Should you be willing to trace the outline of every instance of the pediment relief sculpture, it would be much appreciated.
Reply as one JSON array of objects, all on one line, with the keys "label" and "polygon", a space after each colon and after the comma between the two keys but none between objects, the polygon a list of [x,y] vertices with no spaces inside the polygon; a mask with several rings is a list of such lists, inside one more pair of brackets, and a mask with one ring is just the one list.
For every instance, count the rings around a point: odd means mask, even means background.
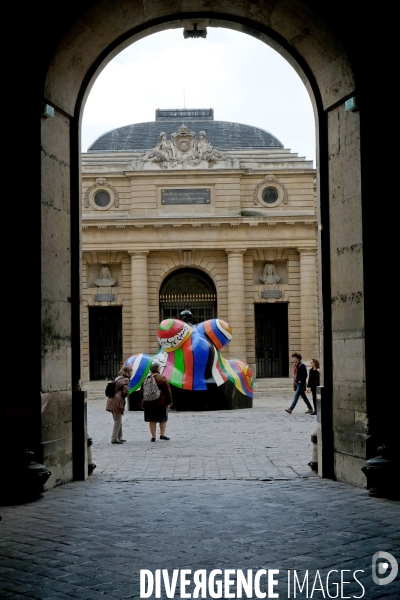
[{"label": "pediment relief sculpture", "polygon": [[270,263],[266,263],[264,267],[263,274],[260,278],[261,281],[266,284],[272,284],[277,283],[279,282],[281,278],[277,273],[274,264]]},{"label": "pediment relief sculpture", "polygon": [[175,167],[179,165],[197,166],[204,162],[208,167],[212,167],[225,159],[224,155],[212,146],[206,135],[205,131],[199,131],[199,139],[196,139],[196,134],[189,131],[188,127],[183,125],[178,128],[178,132],[173,133],[169,141],[165,132],[160,132],[160,141],[156,146],[145,153],[141,159],[142,162],[149,162],[157,165],[161,168],[166,169]]}]

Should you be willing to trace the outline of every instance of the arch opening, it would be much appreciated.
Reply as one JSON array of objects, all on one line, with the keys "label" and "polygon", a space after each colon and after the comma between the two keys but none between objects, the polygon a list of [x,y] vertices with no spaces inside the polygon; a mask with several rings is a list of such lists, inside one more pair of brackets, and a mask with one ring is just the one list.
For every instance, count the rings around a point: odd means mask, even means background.
[{"label": "arch opening", "polygon": [[[312,102],[315,110],[315,101],[313,89],[304,73],[304,70],[300,67],[298,62],[291,56],[285,52],[282,45],[276,44],[276,40],[274,40],[267,35],[257,32],[257,37],[272,47],[279,48],[279,52],[287,58],[288,56],[291,64],[295,64],[296,70],[301,76],[306,85],[307,90],[310,96]],[[199,312],[199,315],[195,314],[195,321],[206,321],[204,309],[212,317],[216,316],[216,300],[211,297],[208,301],[208,306],[204,301],[198,306],[192,306],[190,310],[195,313]],[[162,316],[169,316],[173,313],[177,313],[178,306],[170,303],[160,297],[160,321]],[[237,23],[228,22],[230,23],[216,21],[219,26],[222,22],[226,26],[241,31],[242,27]],[[87,99],[87,93],[93,81],[93,78],[85,89],[84,84],[81,89],[84,90],[80,95],[81,100]],[[176,24],[171,21],[169,23],[165,23],[161,26],[164,28],[168,27],[172,27]],[[246,33],[256,34],[253,30],[251,32],[247,27]],[[129,43],[134,41],[135,36],[130,36]],[[243,341],[238,338],[237,346],[240,348],[240,343]],[[274,205],[279,205],[279,198],[277,202],[275,199]],[[98,69],[103,67],[107,57]],[[78,118],[81,120],[82,116],[82,109]],[[144,35],[147,33],[143,31],[140,35]],[[243,333],[241,333],[239,337],[243,338]],[[238,316],[234,317],[234,321],[239,317]],[[123,43],[127,45],[127,40]],[[78,99],[77,108],[79,105],[79,101]],[[188,307],[182,306],[183,309]],[[231,351],[235,351],[233,347]],[[85,104],[82,101],[82,106]],[[236,352],[238,352],[237,347]],[[119,48],[121,48],[120,44]]]},{"label": "arch opening", "polygon": [[204,273],[196,269],[184,269],[175,271],[166,278],[161,285],[159,299],[159,316],[160,322],[167,318],[179,319],[181,312],[187,310],[191,312],[193,317],[192,325],[212,319],[217,318],[218,314],[217,303],[217,295],[215,286],[211,279]]},{"label": "arch opening", "polygon": [[[97,2],[89,9],[69,14],[68,24],[74,22],[65,38],[61,28],[53,33],[53,46],[59,45],[49,69],[43,93],[37,98],[37,87],[31,92],[32,106],[44,101],[55,108],[55,118],[43,118],[41,124],[41,180],[36,192],[41,193],[41,240],[32,245],[42,256],[42,263],[36,265],[37,277],[41,282],[41,295],[47,326],[40,332],[42,348],[41,388],[43,405],[48,407],[59,392],[78,398],[81,370],[80,347],[80,180],[79,129],[85,95],[89,92],[93,76],[105,61],[124,44],[131,43],[132,35],[143,36],[146,30],[166,27],[170,24],[202,18],[235,24],[242,31],[255,31],[259,38],[268,35],[302,67],[313,93],[318,119],[317,183],[320,200],[320,245],[322,256],[321,292],[323,301],[323,343],[325,383],[334,406],[333,426],[338,433],[329,471],[338,479],[361,485],[365,481],[359,470],[365,460],[368,434],[372,430],[381,438],[385,431],[384,424],[367,406],[365,382],[364,292],[363,210],[367,210],[368,203],[361,203],[361,182],[368,191],[369,174],[361,166],[360,118],[358,113],[344,110],[344,102],[356,94],[354,70],[358,61],[350,60],[343,44],[346,32],[334,18],[330,25],[306,1],[294,3],[289,0],[262,7],[251,2],[232,2],[223,14],[199,12],[203,5],[195,0],[186,5],[189,12],[179,15],[171,14],[162,2],[131,6],[124,11],[115,11],[115,3]],[[50,414],[42,413],[32,402],[32,411],[20,431],[28,433],[33,411],[39,425],[26,436],[43,449],[41,455],[56,466],[59,458],[42,445],[42,431],[52,425]],[[363,146],[369,157],[373,154],[372,142],[368,141],[372,101],[366,103],[365,132]],[[35,135],[28,143],[33,158],[32,169],[37,169],[38,147]],[[72,459],[68,461],[56,481],[68,481],[72,475]],[[64,252],[52,252],[55,240],[63,239]],[[48,68],[42,59],[40,73]],[[360,70],[361,86],[367,87]],[[77,416],[76,425],[78,433],[81,422]],[[38,222],[37,218],[27,218],[27,222]],[[61,375],[54,381],[54,369]],[[33,204],[28,216],[35,215]],[[370,415],[377,419],[368,425]],[[326,405],[333,406],[328,397]]]}]

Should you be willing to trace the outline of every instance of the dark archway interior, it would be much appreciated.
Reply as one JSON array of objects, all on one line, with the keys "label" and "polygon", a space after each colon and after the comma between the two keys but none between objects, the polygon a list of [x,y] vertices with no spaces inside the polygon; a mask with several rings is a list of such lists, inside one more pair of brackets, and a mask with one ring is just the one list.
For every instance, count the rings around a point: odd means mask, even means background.
[{"label": "dark archway interior", "polygon": [[204,273],[197,269],[186,268],[175,271],[164,280],[160,289],[160,295],[175,294],[216,294],[216,290],[214,285],[210,278]]},{"label": "dark archway interior", "polygon": [[204,273],[197,269],[185,268],[171,273],[164,281],[160,290],[160,321],[169,318],[179,318],[181,311],[188,310],[193,314],[192,324],[196,324],[217,317],[217,298],[215,286],[209,277]]}]

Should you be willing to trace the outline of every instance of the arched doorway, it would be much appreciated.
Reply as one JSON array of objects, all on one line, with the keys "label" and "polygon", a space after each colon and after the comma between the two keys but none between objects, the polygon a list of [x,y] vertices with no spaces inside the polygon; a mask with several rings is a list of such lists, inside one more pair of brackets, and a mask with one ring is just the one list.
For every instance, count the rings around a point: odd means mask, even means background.
[{"label": "arched doorway", "polygon": [[190,310],[193,316],[193,325],[217,317],[217,296],[215,287],[211,279],[204,273],[196,269],[182,269],[174,272],[165,279],[160,289],[159,301],[160,305],[160,321],[169,318],[178,318],[182,310]]},{"label": "arched doorway", "polygon": [[[180,5],[167,5],[159,0],[149,4],[106,1],[65,5],[62,14],[49,11],[26,37],[27,48],[31,39],[30,86],[25,77],[15,77],[14,95],[23,98],[26,179],[30,181],[32,201],[24,206],[24,248],[29,247],[31,256],[32,304],[33,322],[38,323],[31,339],[33,345],[42,349],[41,355],[27,364],[28,379],[38,385],[41,403],[34,393],[19,418],[21,438],[36,447],[51,470],[62,464],[57,481],[61,483],[71,479],[73,463],[79,463],[78,451],[69,452],[73,428],[75,441],[83,447],[80,380],[81,375],[80,258],[80,207],[79,124],[84,102],[96,73],[121,49],[139,37],[168,27],[193,29],[194,24],[230,27],[255,35],[281,52],[303,77],[315,105],[318,122],[318,188],[320,201],[321,293],[323,301],[323,327],[324,383],[327,393],[325,406],[333,406],[333,428],[337,433],[334,451],[334,470],[337,479],[364,485],[365,479],[360,471],[371,445],[391,439],[397,449],[396,433],[378,408],[375,394],[371,391],[367,405],[365,327],[379,327],[364,299],[364,279],[373,277],[372,273],[364,273],[364,263],[372,257],[372,248],[377,248],[376,235],[370,242],[363,234],[363,220],[375,209],[372,177],[376,177],[371,159],[375,156],[376,104],[371,91],[367,57],[373,51],[357,24],[357,13],[339,19],[336,3],[329,2],[317,7],[315,2],[287,0],[270,4],[234,1],[217,5],[220,11],[204,10],[204,2],[190,0],[179,14]],[[57,437],[56,430],[62,428],[52,407],[61,400],[70,407],[75,406],[71,420],[63,424],[63,437]],[[362,93],[363,97],[363,127],[360,131],[360,114],[344,103]],[[59,445],[53,452],[42,434],[52,432]],[[379,131],[388,137],[390,129],[379,126]],[[45,104],[40,121],[37,108]],[[6,414],[13,418],[11,402]],[[6,425],[4,441],[10,443]],[[53,118],[45,106],[54,109]]]}]

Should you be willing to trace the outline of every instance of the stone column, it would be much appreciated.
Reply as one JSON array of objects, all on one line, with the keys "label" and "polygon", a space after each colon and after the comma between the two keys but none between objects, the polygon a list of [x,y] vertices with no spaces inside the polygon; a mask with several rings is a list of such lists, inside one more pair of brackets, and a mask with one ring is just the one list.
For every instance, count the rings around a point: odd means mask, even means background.
[{"label": "stone column", "polygon": [[316,249],[312,248],[297,248],[300,255],[300,305],[301,327],[301,352],[303,360],[307,367],[310,359],[316,357],[319,361],[318,350],[317,325],[318,321],[317,306],[317,291],[316,268]]},{"label": "stone column", "polygon": [[141,352],[145,353],[149,353],[149,319],[147,265],[147,259],[148,251],[135,251],[129,253],[131,257],[131,295],[132,317],[132,354]]},{"label": "stone column", "polygon": [[226,355],[246,361],[246,341],[245,318],[245,297],[244,274],[243,255],[247,249],[227,249],[228,261],[228,321],[232,328],[232,340],[226,350]]}]

